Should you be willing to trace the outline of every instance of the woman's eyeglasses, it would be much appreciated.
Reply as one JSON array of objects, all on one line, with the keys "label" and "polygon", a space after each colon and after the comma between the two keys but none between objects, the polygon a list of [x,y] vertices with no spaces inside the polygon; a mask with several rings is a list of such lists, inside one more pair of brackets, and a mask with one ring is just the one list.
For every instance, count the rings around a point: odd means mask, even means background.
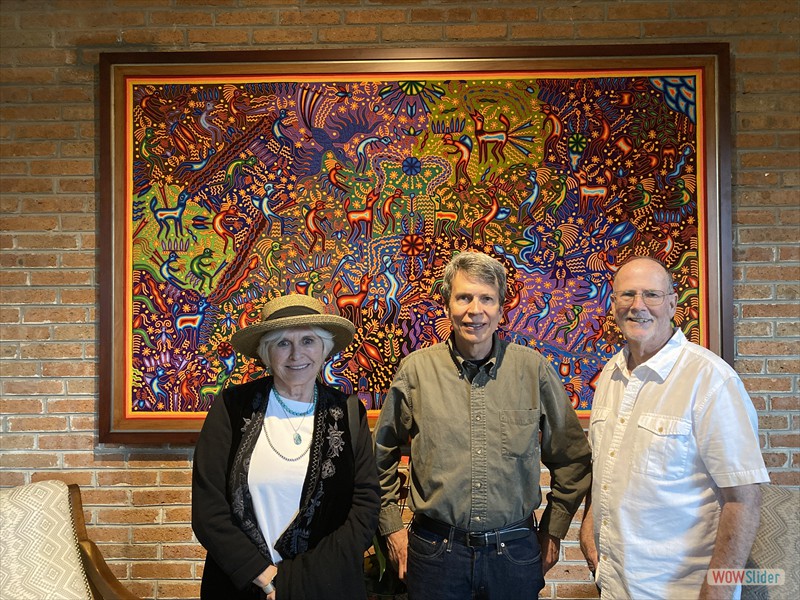
[{"label": "woman's eyeglasses", "polygon": [[660,306],[664,301],[665,297],[675,292],[666,292],[655,290],[645,290],[640,293],[630,290],[629,291],[615,292],[611,294],[612,299],[621,307],[626,307],[633,304],[637,296],[640,296],[645,304],[650,307]]}]

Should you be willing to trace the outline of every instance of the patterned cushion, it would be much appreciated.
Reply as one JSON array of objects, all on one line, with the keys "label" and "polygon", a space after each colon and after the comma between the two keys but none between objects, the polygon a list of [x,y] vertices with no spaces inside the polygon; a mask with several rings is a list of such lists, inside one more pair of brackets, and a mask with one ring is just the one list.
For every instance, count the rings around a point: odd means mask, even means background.
[{"label": "patterned cushion", "polygon": [[762,485],[762,504],[760,526],[746,568],[761,569],[782,569],[785,574],[785,584],[780,586],[742,586],[742,600],[768,600],[789,599],[796,600],[800,595],[800,569],[798,569],[798,556],[800,556],[800,491],[784,488],[774,485]]},{"label": "patterned cushion", "polygon": [[0,598],[21,600],[64,599],[86,599],[91,600],[92,596],[84,572],[72,520],[67,485],[60,481],[50,480],[9,489],[0,490]]}]

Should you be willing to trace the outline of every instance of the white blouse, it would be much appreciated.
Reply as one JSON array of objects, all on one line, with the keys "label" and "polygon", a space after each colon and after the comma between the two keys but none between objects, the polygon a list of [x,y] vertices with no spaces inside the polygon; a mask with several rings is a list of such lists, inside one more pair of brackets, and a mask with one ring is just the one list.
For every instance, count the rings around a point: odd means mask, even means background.
[{"label": "white blouse", "polygon": [[[273,561],[276,565],[283,559],[275,548],[275,543],[298,514],[302,490],[308,467],[310,446],[313,436],[314,413],[304,416],[295,416],[285,412],[272,390],[263,426],[253,452],[248,473],[248,481],[257,521],[269,547]],[[284,403],[291,410],[299,413],[307,411],[310,407],[308,403],[284,399]],[[300,444],[295,443],[296,434],[300,436]]]}]

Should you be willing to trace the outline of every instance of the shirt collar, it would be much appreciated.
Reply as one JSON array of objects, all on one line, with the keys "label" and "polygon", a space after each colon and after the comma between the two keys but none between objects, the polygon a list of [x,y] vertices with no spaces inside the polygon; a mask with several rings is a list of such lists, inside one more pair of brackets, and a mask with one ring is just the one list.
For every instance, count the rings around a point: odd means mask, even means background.
[{"label": "shirt collar", "polygon": [[[688,341],[680,328],[676,328],[672,336],[661,350],[648,360],[636,368],[647,368],[657,375],[663,382],[667,377],[675,365],[682,350]],[[612,360],[613,368],[619,370],[627,376],[629,373],[627,367],[629,352],[627,345],[623,350],[616,355]]]},{"label": "shirt collar", "polygon": [[[492,340],[492,348],[488,360],[479,368],[486,371],[492,379],[495,379],[498,366],[502,358],[504,351],[504,346],[499,343],[498,333],[494,333]],[[469,371],[475,368],[470,364],[465,364],[469,362],[458,352],[455,343],[455,337],[452,333],[447,342],[450,356],[459,372],[462,377],[469,375]]]}]

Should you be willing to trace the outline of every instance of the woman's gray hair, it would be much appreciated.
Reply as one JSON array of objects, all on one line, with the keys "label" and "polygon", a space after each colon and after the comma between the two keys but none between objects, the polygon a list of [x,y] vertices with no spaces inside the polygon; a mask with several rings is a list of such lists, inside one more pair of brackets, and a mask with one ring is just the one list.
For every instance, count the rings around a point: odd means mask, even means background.
[{"label": "woman's gray hair", "polygon": [[[270,369],[269,356],[269,351],[272,345],[278,342],[290,329],[277,329],[264,334],[259,341],[258,352],[261,361],[267,369]],[[323,356],[327,359],[333,349],[334,343],[334,337],[331,332],[321,327],[313,326],[306,328],[322,340],[323,346]]]},{"label": "woman's gray hair", "polygon": [[501,305],[505,303],[506,289],[506,271],[502,263],[490,256],[479,252],[466,251],[460,253],[453,258],[445,268],[442,289],[445,305],[449,305],[453,281],[457,272],[461,271],[469,277],[496,288]]}]

